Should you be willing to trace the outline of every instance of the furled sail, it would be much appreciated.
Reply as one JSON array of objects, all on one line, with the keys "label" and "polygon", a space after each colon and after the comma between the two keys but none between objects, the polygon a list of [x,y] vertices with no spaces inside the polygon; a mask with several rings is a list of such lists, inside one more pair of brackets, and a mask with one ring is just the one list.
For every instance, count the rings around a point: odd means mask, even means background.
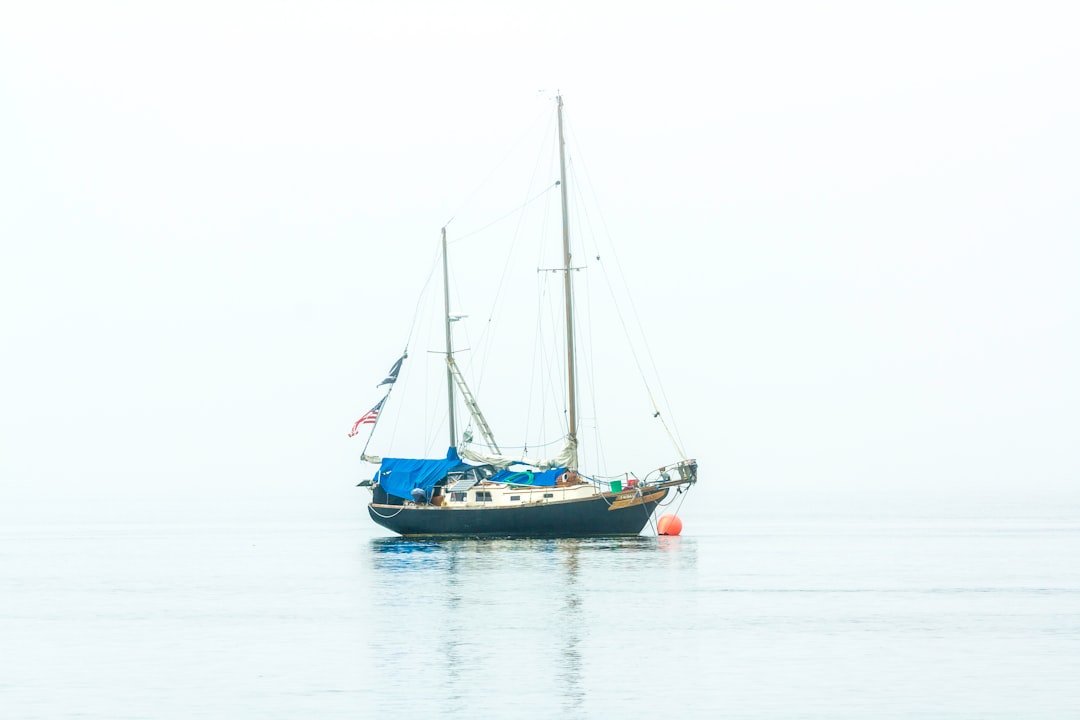
[{"label": "furled sail", "polygon": [[543,470],[554,468],[577,469],[577,441],[568,435],[562,450],[555,456],[547,459],[486,453],[474,450],[467,446],[459,447],[458,452],[462,459],[473,462],[492,465],[500,468],[504,468],[517,464],[526,465]]}]

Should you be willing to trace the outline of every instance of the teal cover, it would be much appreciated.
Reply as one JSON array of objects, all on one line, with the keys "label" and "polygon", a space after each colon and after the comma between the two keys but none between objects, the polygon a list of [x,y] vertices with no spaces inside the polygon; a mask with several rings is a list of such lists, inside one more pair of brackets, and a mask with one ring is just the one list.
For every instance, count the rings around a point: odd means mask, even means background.
[{"label": "teal cover", "polygon": [[527,470],[503,470],[491,477],[491,482],[499,482],[517,485],[544,486],[554,486],[559,476],[567,472],[567,468],[555,468],[547,471]]}]

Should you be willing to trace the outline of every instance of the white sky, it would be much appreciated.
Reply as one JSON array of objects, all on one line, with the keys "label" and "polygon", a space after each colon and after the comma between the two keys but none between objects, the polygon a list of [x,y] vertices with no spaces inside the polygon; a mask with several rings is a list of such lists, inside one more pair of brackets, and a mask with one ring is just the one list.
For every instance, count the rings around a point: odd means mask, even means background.
[{"label": "white sky", "polygon": [[[1080,288],[1080,95],[1076,91],[1079,13],[1070,3],[659,3],[647,9],[620,3],[405,3],[7,3],[0,10],[0,472],[7,513],[59,504],[146,507],[162,502],[362,507],[360,439],[346,440],[348,425],[379,398],[373,386],[397,356],[443,222],[460,210],[560,87],[592,182],[636,294],[686,449],[701,462],[703,484],[723,493],[834,494],[1080,492]],[[673,459],[660,434],[656,454],[639,472]]]}]

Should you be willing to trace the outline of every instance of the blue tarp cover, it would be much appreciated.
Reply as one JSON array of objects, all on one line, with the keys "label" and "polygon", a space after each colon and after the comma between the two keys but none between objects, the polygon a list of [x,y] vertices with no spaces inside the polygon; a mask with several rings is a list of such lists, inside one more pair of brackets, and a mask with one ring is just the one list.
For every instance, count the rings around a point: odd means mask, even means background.
[{"label": "blue tarp cover", "polygon": [[499,482],[520,485],[547,486],[554,486],[559,476],[566,472],[567,468],[555,468],[545,471],[519,470],[506,469],[497,473],[491,478],[491,482]]},{"label": "blue tarp cover", "polygon": [[426,459],[383,458],[380,469],[375,478],[387,493],[411,501],[413,488],[422,488],[429,496],[435,484],[451,472],[467,469],[471,467],[462,462],[455,447],[450,447],[444,460]]}]

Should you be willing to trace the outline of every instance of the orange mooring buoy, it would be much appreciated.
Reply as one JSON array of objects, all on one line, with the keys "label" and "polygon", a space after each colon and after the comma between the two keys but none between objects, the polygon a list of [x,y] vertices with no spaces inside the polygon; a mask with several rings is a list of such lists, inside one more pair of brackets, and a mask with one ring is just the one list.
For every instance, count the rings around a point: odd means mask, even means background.
[{"label": "orange mooring buoy", "polygon": [[676,536],[680,534],[682,529],[682,521],[678,516],[669,514],[660,517],[657,526],[658,535],[667,535]]}]

